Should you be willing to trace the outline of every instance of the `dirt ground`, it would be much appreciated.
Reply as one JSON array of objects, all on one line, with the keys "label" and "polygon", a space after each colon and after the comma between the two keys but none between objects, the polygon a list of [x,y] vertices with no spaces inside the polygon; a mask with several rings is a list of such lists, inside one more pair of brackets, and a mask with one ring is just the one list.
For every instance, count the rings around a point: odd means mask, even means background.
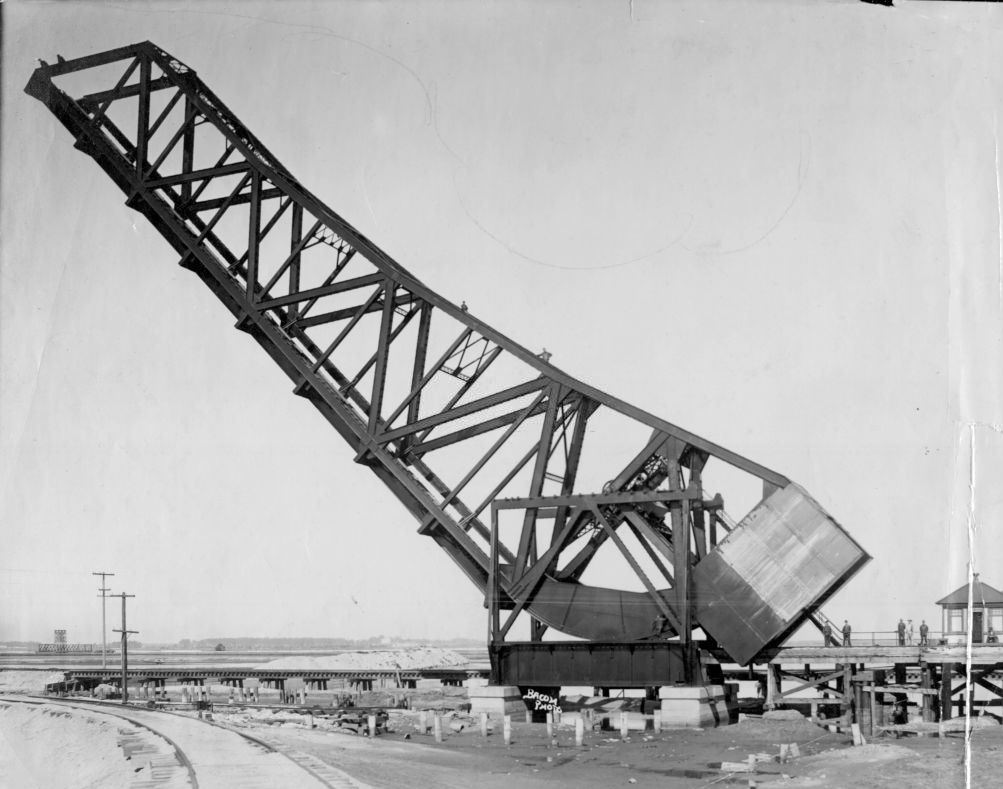
[{"label": "dirt ground", "polygon": [[[751,777],[757,786],[880,789],[895,787],[946,789],[965,787],[963,736],[935,737],[880,737],[864,747],[853,747],[849,736],[830,732],[804,720],[786,721],[749,720],[716,729],[633,732],[624,743],[616,731],[587,732],[585,746],[575,747],[573,728],[561,727],[548,739],[545,724],[513,723],[512,745],[506,747],[499,727],[483,738],[476,720],[461,715],[444,721],[445,741],[437,745],[431,735],[416,732],[416,715],[392,715],[391,731],[372,740],[362,736],[304,728],[288,720],[271,725],[263,721],[253,722],[252,728],[267,729],[269,737],[328,762],[375,787],[443,787],[459,789],[474,786],[484,789],[545,786],[606,787],[623,785],[686,789],[710,786],[749,786]],[[972,788],[998,787],[1003,770],[1003,727],[976,731],[972,738]],[[756,775],[721,770],[721,762],[746,762],[750,754],[758,754]],[[780,744],[798,743],[801,756],[779,764]],[[451,731],[449,722],[468,724],[459,732]],[[226,715],[214,716],[223,723]]]},{"label": "dirt ground", "polygon": [[[220,687],[214,697],[213,720],[317,757],[375,787],[469,789],[512,789],[516,787],[573,786],[579,789],[620,786],[690,789],[714,786],[755,786],[872,789],[955,789],[965,788],[964,737],[959,731],[943,738],[881,735],[863,747],[853,747],[849,734],[833,733],[802,718],[775,720],[755,717],[714,729],[692,729],[632,731],[623,743],[617,730],[586,731],[585,746],[575,747],[572,714],[548,738],[545,724],[513,720],[512,745],[505,746],[499,720],[492,721],[493,729],[486,738],[480,734],[478,718],[462,713],[467,691],[461,687],[418,690],[399,689],[354,695],[358,705],[387,705],[396,696],[407,695],[411,710],[389,710],[388,730],[374,739],[335,729],[331,707],[333,694],[312,694],[306,707],[278,710],[229,707]],[[973,731],[971,739],[971,788],[978,789],[1003,786],[1003,725]],[[431,733],[418,732],[418,708],[443,710],[444,743],[436,743]],[[6,691],[19,684],[32,691],[46,676],[41,672],[2,672]],[[44,747],[66,747],[66,734],[50,729],[31,730],[34,740]],[[746,763],[750,755],[758,756],[755,775],[722,770],[721,762]],[[0,767],[11,767],[29,757],[21,748],[0,750]],[[780,746],[797,743],[801,756],[780,764]],[[321,713],[309,718],[310,708]],[[102,735],[93,726],[92,736]]]},{"label": "dirt ground", "polygon": [[[571,786],[581,789],[626,786],[690,789],[715,786],[814,787],[821,789],[960,789],[965,786],[963,734],[944,737],[879,737],[863,747],[853,747],[848,736],[823,729],[803,719],[785,720],[752,719],[714,729],[676,729],[659,733],[632,731],[625,742],[612,730],[587,731],[585,746],[576,748],[572,726],[559,726],[549,738],[545,724],[513,721],[512,745],[505,745],[498,720],[487,737],[481,735],[477,719],[461,713],[443,716],[444,742],[436,743],[432,735],[417,731],[418,713],[395,710],[389,717],[388,730],[374,739],[334,729],[332,718],[291,710],[223,710],[218,705],[212,714],[213,722],[254,734],[286,749],[309,754],[376,788],[502,789]],[[133,772],[117,749],[115,729],[87,724],[85,711],[78,726],[63,730],[71,719],[34,712],[36,720],[0,720],[0,739],[10,747],[0,750],[0,785],[20,786],[18,775],[33,775],[43,754],[74,747],[88,755],[85,764],[126,780]],[[972,736],[972,782],[974,789],[996,789],[1003,774],[1003,726],[976,730]],[[745,763],[751,754],[757,757],[755,775],[722,769],[722,762]],[[779,762],[780,745],[796,743],[801,755],[784,763]],[[66,782],[60,786],[118,785],[102,778],[97,784]],[[16,730],[3,730],[3,722],[16,724]]]}]

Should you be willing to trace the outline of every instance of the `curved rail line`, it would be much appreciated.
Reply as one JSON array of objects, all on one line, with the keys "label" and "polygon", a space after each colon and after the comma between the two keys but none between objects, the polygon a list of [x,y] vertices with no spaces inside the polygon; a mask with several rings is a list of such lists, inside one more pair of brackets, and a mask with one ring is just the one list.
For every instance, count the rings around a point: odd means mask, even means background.
[{"label": "curved rail line", "polygon": [[[121,713],[102,711],[101,713],[126,720],[132,724],[146,730],[165,741],[171,746],[178,761],[185,768],[192,789],[199,789],[199,783],[194,766],[182,748],[171,737],[132,717]],[[18,703],[42,707],[48,705],[67,707],[73,709],[86,709],[91,706],[99,707],[104,705],[81,703],[77,704],[45,699],[7,697],[0,697],[0,703]]]},{"label": "curved rail line", "polygon": [[[277,741],[259,737],[213,721],[201,720],[204,724],[216,727],[236,735],[268,752],[280,755],[330,789],[371,789],[367,785],[339,769],[307,754],[287,748]],[[192,789],[200,789],[195,766],[181,747],[169,736],[129,714],[120,706],[96,700],[78,699],[71,701],[54,700],[48,697],[35,697],[27,694],[21,697],[0,697],[0,702],[10,702],[40,706],[51,705],[80,710],[100,710],[99,714],[104,714],[122,719],[151,732],[171,745],[180,764],[186,768]],[[172,711],[152,708],[129,709],[131,713],[156,714],[196,720]]]}]

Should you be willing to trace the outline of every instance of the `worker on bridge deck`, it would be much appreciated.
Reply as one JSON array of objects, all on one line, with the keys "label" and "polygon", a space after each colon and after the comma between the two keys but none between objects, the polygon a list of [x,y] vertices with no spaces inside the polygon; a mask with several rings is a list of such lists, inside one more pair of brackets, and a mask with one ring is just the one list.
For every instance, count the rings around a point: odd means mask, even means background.
[{"label": "worker on bridge deck", "polygon": [[827,619],[824,624],[822,629],[823,641],[823,646],[828,647],[832,642],[832,628],[830,623]]},{"label": "worker on bridge deck", "polygon": [[842,628],[843,644],[844,647],[852,646],[851,637],[852,629],[850,625],[847,620],[844,620],[844,624]]},{"label": "worker on bridge deck", "polygon": [[900,618],[898,625],[897,625],[898,643],[899,646],[904,646],[906,643],[906,626],[904,621]]},{"label": "worker on bridge deck", "polygon": [[919,630],[920,639],[919,646],[928,646],[928,636],[929,628],[924,619],[921,623]]}]

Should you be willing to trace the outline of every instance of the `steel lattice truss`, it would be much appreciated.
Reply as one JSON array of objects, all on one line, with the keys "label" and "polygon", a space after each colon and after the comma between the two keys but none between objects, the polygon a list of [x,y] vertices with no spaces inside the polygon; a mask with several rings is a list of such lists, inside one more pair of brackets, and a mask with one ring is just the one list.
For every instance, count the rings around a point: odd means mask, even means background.
[{"label": "steel lattice truss", "polygon": [[[694,625],[689,573],[730,525],[720,497],[705,498],[701,474],[713,458],[763,481],[764,495],[788,484],[787,478],[577,380],[428,288],[301,185],[190,69],[149,41],[93,56],[41,65],[26,90],[45,103],[127,196],[127,205],[143,214],[181,256],[181,265],[196,273],[294,382],[295,393],[307,398],[419,521],[419,531],[435,540],[480,589],[497,588],[496,608],[510,610],[505,622],[496,622],[496,635],[503,638],[521,611],[530,615],[534,639],[549,626],[573,636],[613,641],[651,638],[653,621],[661,621],[661,636],[679,634],[687,641]],[[601,550],[619,551],[641,582],[643,592],[603,588],[582,584],[582,575]],[[603,442],[626,431],[642,437],[629,457],[609,465]],[[491,576],[491,511],[496,517],[496,575]],[[60,87],[69,78],[87,91]],[[579,473],[589,463],[589,479]]]}]

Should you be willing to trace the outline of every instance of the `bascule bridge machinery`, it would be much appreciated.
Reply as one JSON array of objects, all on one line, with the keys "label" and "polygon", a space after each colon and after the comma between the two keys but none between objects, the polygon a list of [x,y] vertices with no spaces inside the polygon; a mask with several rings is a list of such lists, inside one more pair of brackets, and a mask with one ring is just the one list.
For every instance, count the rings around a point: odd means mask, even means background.
[{"label": "bascule bridge machinery", "polygon": [[[702,647],[720,651],[741,664],[791,635],[869,558],[819,505],[786,477],[579,381],[426,286],[302,185],[190,68],[149,41],[93,55],[40,65],[25,90],[44,103],[126,196],[126,205],[144,215],[175,250],[182,265],[199,277],[292,381],[295,394],[306,398],[419,522],[418,532],[436,542],[486,597],[494,680],[509,684],[588,684],[627,687],[703,681]],[[723,495],[707,492],[716,467],[731,469],[722,478],[752,480],[756,491],[750,511],[736,522],[726,513]],[[610,552],[629,571],[631,589],[594,583],[589,572]],[[516,620],[528,627],[528,640],[512,640]]]}]

